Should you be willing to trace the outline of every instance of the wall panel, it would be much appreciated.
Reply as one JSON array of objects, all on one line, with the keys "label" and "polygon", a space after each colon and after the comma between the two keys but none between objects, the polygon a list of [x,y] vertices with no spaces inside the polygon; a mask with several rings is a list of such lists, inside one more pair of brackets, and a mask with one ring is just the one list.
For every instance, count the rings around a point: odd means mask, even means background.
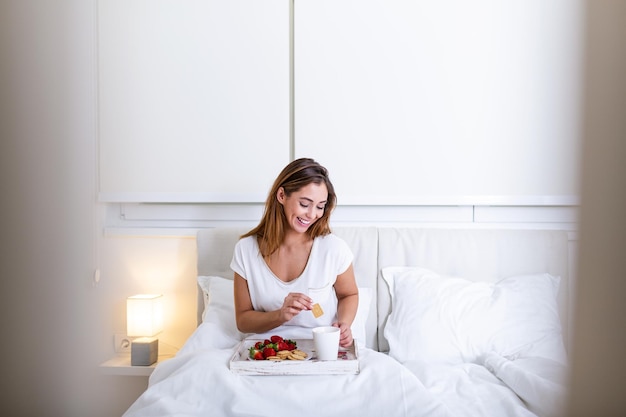
[{"label": "wall panel", "polygon": [[204,202],[209,201],[263,201],[277,169],[289,161],[289,8],[287,2],[278,0],[217,0],[201,1],[107,0],[99,2],[98,16],[99,32],[99,154],[100,169],[99,192],[101,201]]},{"label": "wall panel", "polygon": [[357,0],[297,0],[295,10],[295,155],[314,157],[329,167],[342,202],[349,204],[425,204],[488,204],[494,198],[505,204],[539,204],[568,202],[578,191],[580,63],[580,2],[531,0],[502,2],[498,0],[457,1]]}]

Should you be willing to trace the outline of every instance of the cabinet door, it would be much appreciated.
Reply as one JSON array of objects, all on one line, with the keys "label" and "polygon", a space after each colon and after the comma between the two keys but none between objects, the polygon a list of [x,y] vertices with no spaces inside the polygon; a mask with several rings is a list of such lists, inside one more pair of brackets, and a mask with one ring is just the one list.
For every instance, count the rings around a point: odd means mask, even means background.
[{"label": "cabinet door", "polygon": [[173,0],[165,1],[143,0],[107,0],[98,2],[98,59],[100,196],[102,201],[192,201],[263,201],[276,172],[289,160],[289,4],[281,0]]},{"label": "cabinet door", "polygon": [[494,0],[297,0],[295,10],[295,155],[314,157],[330,169],[342,203],[388,204],[524,202],[560,201],[558,197],[577,194],[579,140],[578,121],[580,82],[580,2],[568,0],[551,1],[549,8],[543,0],[506,1]]}]

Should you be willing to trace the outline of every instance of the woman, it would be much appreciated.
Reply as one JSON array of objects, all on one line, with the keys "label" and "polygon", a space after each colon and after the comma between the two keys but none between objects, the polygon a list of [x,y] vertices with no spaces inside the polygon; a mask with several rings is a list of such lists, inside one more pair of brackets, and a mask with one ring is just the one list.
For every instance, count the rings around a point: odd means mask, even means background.
[{"label": "woman", "polygon": [[[345,242],[331,233],[329,225],[330,215],[336,204],[336,195],[326,169],[312,159],[302,158],[292,162],[285,167],[276,179],[267,198],[264,214],[258,226],[242,236],[235,248],[231,267],[234,272],[234,296],[237,327],[244,333],[261,333],[272,332],[288,337],[304,329],[327,325],[332,325],[340,328],[340,345],[347,348],[353,341],[351,328],[358,306],[358,292],[352,264],[353,255]],[[319,304],[323,313],[320,317],[311,311],[314,304]]]}]

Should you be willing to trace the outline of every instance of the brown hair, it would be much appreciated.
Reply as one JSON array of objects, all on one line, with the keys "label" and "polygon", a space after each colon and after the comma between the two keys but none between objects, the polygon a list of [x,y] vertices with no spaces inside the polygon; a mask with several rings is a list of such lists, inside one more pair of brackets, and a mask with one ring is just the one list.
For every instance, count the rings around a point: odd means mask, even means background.
[{"label": "brown hair", "polygon": [[319,184],[325,184],[328,192],[328,196],[323,214],[306,232],[311,238],[326,235],[331,232],[329,224],[330,215],[336,204],[336,195],[328,174],[328,170],[312,159],[308,158],[301,158],[290,163],[283,169],[274,182],[266,200],[264,213],[259,225],[240,237],[257,236],[259,241],[260,253],[265,257],[270,255],[278,249],[284,237],[284,227],[286,220],[283,206],[278,202],[277,197],[278,190],[283,187],[286,197],[312,183]]}]

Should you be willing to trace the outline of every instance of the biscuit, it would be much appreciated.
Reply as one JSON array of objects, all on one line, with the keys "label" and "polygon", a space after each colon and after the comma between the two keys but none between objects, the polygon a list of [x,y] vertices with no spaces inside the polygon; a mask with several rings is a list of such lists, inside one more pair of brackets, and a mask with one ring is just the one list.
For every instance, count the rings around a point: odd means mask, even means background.
[{"label": "biscuit", "polygon": [[318,303],[315,303],[312,308],[312,312],[315,318],[318,318],[324,314],[324,313],[321,307]]},{"label": "biscuit", "polygon": [[277,353],[277,357],[279,357],[281,359],[287,359],[291,352],[289,351],[280,351],[278,352]]}]

